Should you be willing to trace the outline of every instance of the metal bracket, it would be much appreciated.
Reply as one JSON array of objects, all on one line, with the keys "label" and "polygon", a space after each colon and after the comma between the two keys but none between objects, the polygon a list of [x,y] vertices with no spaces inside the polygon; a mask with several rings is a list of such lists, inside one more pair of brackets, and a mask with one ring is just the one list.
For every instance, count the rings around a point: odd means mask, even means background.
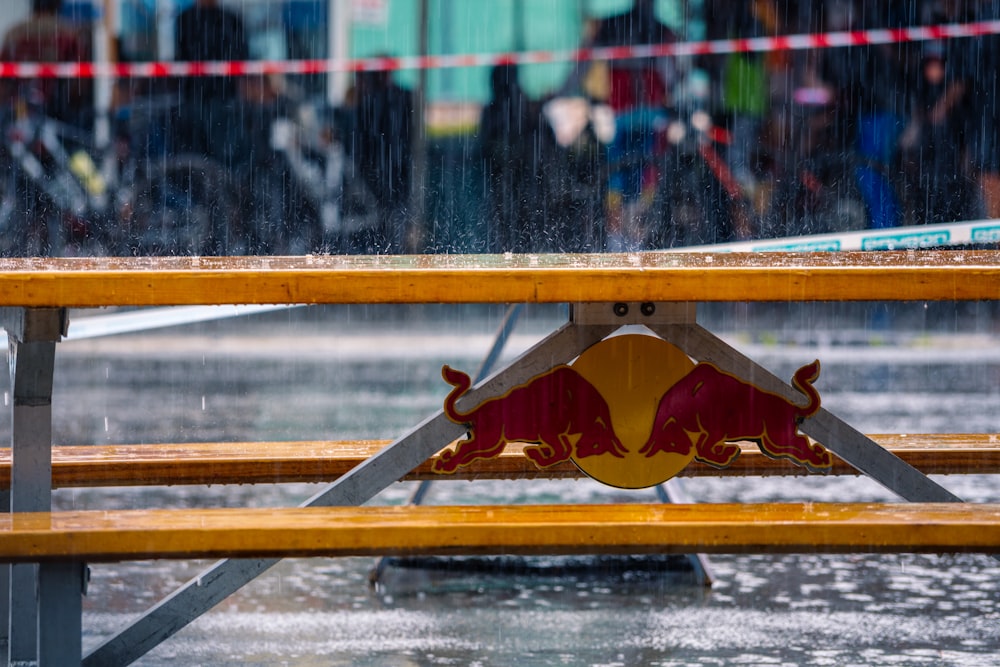
[{"label": "metal bracket", "polygon": [[10,337],[20,342],[58,342],[68,334],[69,322],[67,310],[63,308],[40,308],[2,307],[0,311],[0,327],[4,328]]},{"label": "metal bracket", "polygon": [[696,307],[694,303],[676,302],[621,302],[603,303],[577,303],[572,305],[569,320],[575,324],[588,325],[646,325],[650,327],[660,325],[693,324],[696,319]]}]

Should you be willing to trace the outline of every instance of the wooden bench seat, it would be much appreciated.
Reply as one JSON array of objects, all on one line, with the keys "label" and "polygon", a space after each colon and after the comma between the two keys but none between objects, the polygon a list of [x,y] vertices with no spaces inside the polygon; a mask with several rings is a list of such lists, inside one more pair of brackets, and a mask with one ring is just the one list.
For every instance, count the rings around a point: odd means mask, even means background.
[{"label": "wooden bench seat", "polygon": [[1000,253],[988,250],[789,253],[649,253],[616,254],[245,257],[206,258],[186,257],[6,259],[0,261],[0,306],[72,308],[124,306],[334,303],[529,303],[626,302],[948,300],[1000,299]]},{"label": "wooden bench seat", "polygon": [[344,508],[131,510],[35,513],[0,516],[0,562],[108,561],[234,557],[398,556],[457,554],[491,554],[700,553],[1000,552],[1000,505],[973,505],[954,503],[864,504],[790,503],[786,504],[620,505],[427,506]]},{"label": "wooden bench seat", "polygon": [[[67,446],[53,447],[52,483],[54,488],[147,485],[280,483],[297,482],[327,482],[338,478],[389,444],[386,440],[361,441],[313,441]],[[1000,474],[1000,436],[993,434],[879,434],[870,437],[925,474]],[[431,472],[431,460],[406,475],[405,480],[577,478],[583,475],[571,461],[541,471],[522,454],[522,445],[512,444],[496,459],[478,461],[454,475],[443,476]],[[765,457],[755,445],[745,442],[740,455],[731,467],[722,471],[694,461],[682,472],[682,476],[727,475],[804,475],[807,471],[788,462]],[[11,464],[10,449],[0,449],[0,488],[9,488]],[[858,474],[852,467],[836,457],[830,474]]]}]

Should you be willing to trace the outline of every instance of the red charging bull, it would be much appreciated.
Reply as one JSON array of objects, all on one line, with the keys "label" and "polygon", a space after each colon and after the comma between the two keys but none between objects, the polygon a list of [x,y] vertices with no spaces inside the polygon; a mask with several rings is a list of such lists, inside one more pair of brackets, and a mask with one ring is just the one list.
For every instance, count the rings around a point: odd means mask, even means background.
[{"label": "red charging bull", "polygon": [[755,441],[765,455],[777,459],[787,459],[814,471],[827,471],[832,465],[832,455],[821,445],[813,443],[797,431],[801,421],[815,414],[820,409],[820,395],[813,385],[820,373],[820,364],[818,360],[799,368],[792,380],[793,386],[806,397],[806,404],[798,405],[776,394],[765,391],[721,370],[709,363],[700,363],[665,393],[660,401],[649,438],[639,452],[649,458],[661,452],[687,454],[694,448],[696,459],[718,468],[725,468],[740,454],[740,447],[733,443],[739,441]]},{"label": "red charging bull", "polygon": [[539,467],[548,467],[571,458],[606,455],[623,458],[628,452],[615,434],[607,401],[589,381],[568,365],[560,365],[515,387],[502,396],[488,399],[466,412],[458,410],[455,403],[472,387],[469,375],[445,365],[442,370],[443,379],[454,387],[445,400],[444,412],[451,421],[469,427],[468,437],[458,442],[454,450],[444,450],[433,466],[436,472],[450,473],[477,460],[498,457],[509,442],[535,443],[525,449],[525,454]]}]

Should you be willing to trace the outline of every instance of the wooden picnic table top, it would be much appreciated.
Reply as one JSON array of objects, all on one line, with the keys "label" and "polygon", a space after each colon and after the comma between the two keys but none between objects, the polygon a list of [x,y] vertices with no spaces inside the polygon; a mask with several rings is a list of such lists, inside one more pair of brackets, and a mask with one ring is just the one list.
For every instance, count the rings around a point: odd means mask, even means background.
[{"label": "wooden picnic table top", "polygon": [[675,253],[504,255],[342,256],[261,257],[23,258],[0,259],[0,307],[77,307],[260,304],[514,303],[761,301],[1000,300],[1000,250],[943,250],[816,253]]}]

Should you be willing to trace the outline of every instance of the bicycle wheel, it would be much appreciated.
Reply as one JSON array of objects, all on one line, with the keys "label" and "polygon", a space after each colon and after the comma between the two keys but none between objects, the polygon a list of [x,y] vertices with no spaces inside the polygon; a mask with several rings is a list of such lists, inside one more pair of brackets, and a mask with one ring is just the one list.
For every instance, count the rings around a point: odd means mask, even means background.
[{"label": "bicycle wheel", "polygon": [[[26,179],[15,169],[0,178],[0,257],[34,257],[58,254],[59,242],[57,225],[61,215],[50,202]],[[57,252],[51,251],[54,240]],[[57,238],[51,238],[53,229]]]},{"label": "bicycle wheel", "polygon": [[212,160],[198,156],[182,156],[170,157],[138,180],[134,188],[129,213],[119,245],[121,253],[136,255],[224,255],[239,245],[241,236],[238,229],[237,202],[225,170]]}]

